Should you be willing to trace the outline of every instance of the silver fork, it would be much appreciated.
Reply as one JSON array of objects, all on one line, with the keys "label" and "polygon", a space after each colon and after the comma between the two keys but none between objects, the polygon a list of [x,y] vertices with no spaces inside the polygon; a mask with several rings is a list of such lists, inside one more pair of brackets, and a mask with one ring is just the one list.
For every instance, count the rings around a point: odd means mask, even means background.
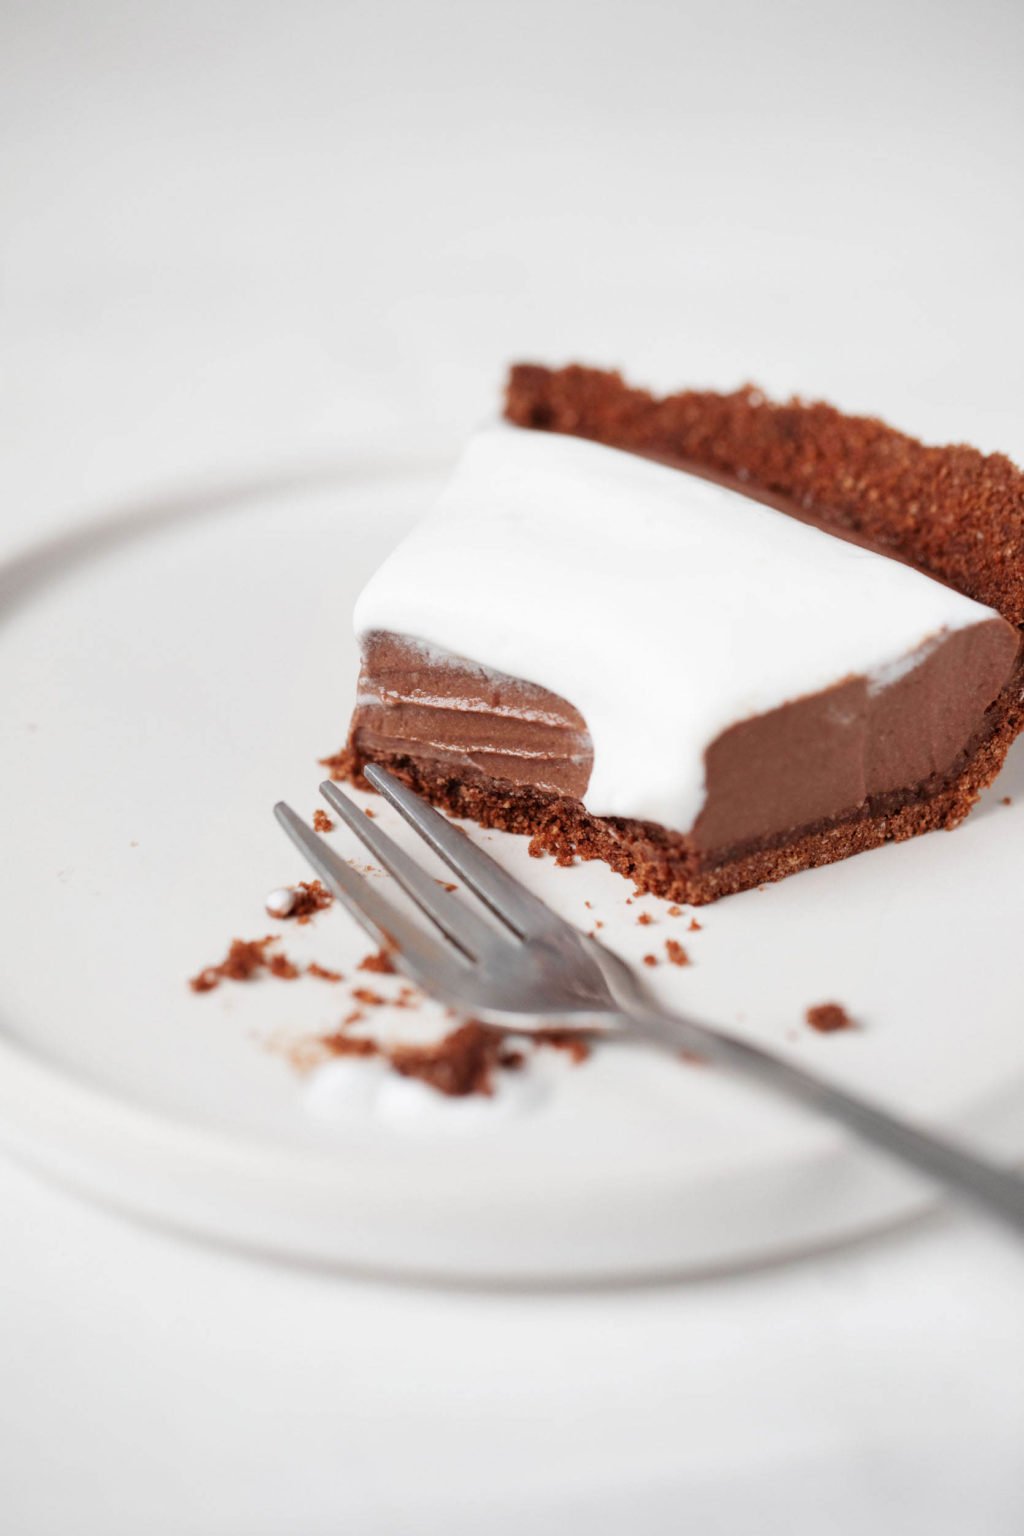
[{"label": "silver fork", "polygon": [[673,1052],[687,1051],[775,1089],[850,1128],[863,1138],[1024,1230],[1024,1179],[931,1132],[923,1130],[771,1053],[723,1030],[662,1009],[648,998],[639,979],[619,957],[556,915],[456,827],[386,771],[372,764],[365,769],[366,778],[499,920],[498,926],[442,886],[330,780],[320,786],[325,800],[440,931],[440,939],[397,908],[331,848],[282,801],[274,808],[277,819],[325,884],[410,980],[462,1013],[524,1033],[553,1025],[641,1039]]}]

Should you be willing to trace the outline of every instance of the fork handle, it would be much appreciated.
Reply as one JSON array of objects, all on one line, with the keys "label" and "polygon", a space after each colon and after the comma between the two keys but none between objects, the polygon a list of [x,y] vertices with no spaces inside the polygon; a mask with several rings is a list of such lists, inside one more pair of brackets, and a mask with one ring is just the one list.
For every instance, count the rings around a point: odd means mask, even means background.
[{"label": "fork handle", "polygon": [[990,1211],[1019,1230],[1024,1232],[1024,1178],[932,1132],[926,1131],[776,1055],[727,1032],[722,1032],[661,1010],[630,1002],[623,1011],[635,1033],[670,1050],[686,1049],[760,1084],[767,1084],[808,1107],[847,1126],[865,1140],[948,1186],[953,1192]]}]

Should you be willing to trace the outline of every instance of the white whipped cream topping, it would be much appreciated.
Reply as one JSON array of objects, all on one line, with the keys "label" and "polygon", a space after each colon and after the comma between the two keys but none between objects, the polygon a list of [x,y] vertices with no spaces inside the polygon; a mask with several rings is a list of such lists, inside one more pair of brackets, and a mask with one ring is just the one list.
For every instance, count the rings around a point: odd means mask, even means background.
[{"label": "white whipped cream topping", "polygon": [[440,499],[371,578],[355,605],[356,634],[385,630],[407,635],[491,669],[540,685],[568,700],[582,713],[591,734],[595,761],[584,803],[592,813],[653,820],[682,831],[693,826],[704,802],[704,751],[727,727],[858,674],[886,683],[917,663],[916,651],[941,632],[981,623],[995,612],[901,563],[873,553],[699,477],[581,439],[501,425],[488,426],[472,439]]}]

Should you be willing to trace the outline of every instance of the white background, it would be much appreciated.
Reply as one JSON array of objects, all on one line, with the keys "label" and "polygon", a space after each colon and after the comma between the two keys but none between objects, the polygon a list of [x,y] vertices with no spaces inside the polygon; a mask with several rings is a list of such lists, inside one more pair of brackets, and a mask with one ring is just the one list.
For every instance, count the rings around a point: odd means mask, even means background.
[{"label": "white background", "polygon": [[[963,438],[1024,460],[1024,12],[1018,4],[343,4],[6,4],[0,5],[0,305],[0,550],[154,491],[338,457],[346,447],[402,437],[451,444],[490,406],[511,357],[618,363],[644,383],[733,386],[751,377],[775,393],[822,394],[938,439]],[[743,1277],[630,1292],[540,1298],[427,1293],[262,1267],[131,1228],[2,1164],[0,1170],[0,1520],[5,1533],[273,1533],[563,1530],[571,1518],[589,1531],[862,1532],[1018,1534],[1024,1525],[1024,1251],[1001,1234],[952,1214],[845,1253]]]}]

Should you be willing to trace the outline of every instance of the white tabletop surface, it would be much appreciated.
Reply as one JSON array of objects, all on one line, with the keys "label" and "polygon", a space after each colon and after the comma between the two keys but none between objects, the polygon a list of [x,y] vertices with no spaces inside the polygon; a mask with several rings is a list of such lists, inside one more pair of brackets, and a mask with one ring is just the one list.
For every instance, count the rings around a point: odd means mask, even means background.
[{"label": "white tabletop surface", "polygon": [[[1024,459],[1024,288],[1019,279],[1024,220],[1024,10],[1010,5],[515,4],[68,4],[0,9],[0,554],[87,515],[172,489],[332,459],[353,445],[426,439],[451,445],[487,408],[509,357],[620,363],[640,380],[819,393],[939,439],[962,438]],[[899,1234],[794,1265],[698,1284],[549,1297],[428,1292],[261,1265],[143,1230],[83,1204],[0,1161],[0,1527],[14,1536],[241,1533],[563,1531],[568,1519],[590,1532],[885,1532],[1014,1536],[1024,1527],[1024,1247],[979,1221],[946,1212]]]}]

